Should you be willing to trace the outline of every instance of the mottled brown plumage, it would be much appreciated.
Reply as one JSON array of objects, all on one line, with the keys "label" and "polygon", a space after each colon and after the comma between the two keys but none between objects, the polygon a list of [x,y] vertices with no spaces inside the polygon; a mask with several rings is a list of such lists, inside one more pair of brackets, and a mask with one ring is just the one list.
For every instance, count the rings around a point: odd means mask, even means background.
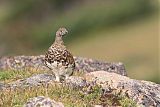
[{"label": "mottled brown plumage", "polygon": [[64,47],[63,37],[67,32],[68,31],[64,28],[60,28],[56,33],[55,42],[51,45],[46,53],[45,58],[45,64],[48,68],[52,70],[56,77],[56,81],[60,81],[61,76],[63,76],[67,78],[71,75],[72,75],[73,71],[75,67],[75,62],[73,57],[71,53],[67,50],[65,46]]}]

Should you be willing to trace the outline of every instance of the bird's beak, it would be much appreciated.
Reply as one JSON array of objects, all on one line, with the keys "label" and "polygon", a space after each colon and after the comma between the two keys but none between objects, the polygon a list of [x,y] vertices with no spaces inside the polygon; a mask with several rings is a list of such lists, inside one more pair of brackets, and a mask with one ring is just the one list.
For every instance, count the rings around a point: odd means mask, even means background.
[{"label": "bird's beak", "polygon": [[66,36],[68,33],[68,31],[66,31],[66,33],[62,36]]}]

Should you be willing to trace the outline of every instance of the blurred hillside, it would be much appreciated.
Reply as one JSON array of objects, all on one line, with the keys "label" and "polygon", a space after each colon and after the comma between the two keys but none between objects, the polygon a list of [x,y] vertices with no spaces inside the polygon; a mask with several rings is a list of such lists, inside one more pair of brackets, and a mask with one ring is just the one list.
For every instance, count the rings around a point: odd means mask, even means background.
[{"label": "blurred hillside", "polygon": [[133,78],[140,79],[150,80],[160,83],[158,72],[159,74],[158,63],[158,0],[80,0],[82,1],[76,0],[32,0],[13,0],[15,1],[7,0],[1,0],[0,3],[0,55],[17,55],[24,54],[28,55],[43,54],[52,43],[54,39],[55,32],[59,27],[64,26],[69,29],[69,34],[65,39],[65,43],[74,55],[87,57],[109,61],[119,61],[123,62],[126,66],[129,76]]}]

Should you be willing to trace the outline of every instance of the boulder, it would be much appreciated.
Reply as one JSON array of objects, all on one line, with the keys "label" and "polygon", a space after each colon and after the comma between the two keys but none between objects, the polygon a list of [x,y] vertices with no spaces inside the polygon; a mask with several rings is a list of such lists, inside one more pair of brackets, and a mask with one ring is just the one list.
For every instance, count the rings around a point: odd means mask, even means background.
[{"label": "boulder", "polygon": [[148,106],[160,107],[160,85],[152,82],[140,80],[129,79],[131,78],[125,76],[119,75],[115,73],[110,73],[103,71],[96,71],[94,72],[88,73],[85,75],[86,79],[86,81],[95,81],[96,83],[97,84],[102,86],[102,87],[105,91],[105,93],[109,93],[113,91],[116,91],[118,94],[118,92],[128,97],[137,103],[137,105],[141,106],[150,107]]}]

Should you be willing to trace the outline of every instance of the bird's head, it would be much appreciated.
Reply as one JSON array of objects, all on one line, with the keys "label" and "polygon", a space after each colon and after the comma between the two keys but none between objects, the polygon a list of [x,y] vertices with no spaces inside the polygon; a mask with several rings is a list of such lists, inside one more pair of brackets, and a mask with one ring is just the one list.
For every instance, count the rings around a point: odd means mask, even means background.
[{"label": "bird's head", "polygon": [[56,36],[62,37],[69,32],[65,29],[67,28],[59,28],[57,32],[56,31]]}]

